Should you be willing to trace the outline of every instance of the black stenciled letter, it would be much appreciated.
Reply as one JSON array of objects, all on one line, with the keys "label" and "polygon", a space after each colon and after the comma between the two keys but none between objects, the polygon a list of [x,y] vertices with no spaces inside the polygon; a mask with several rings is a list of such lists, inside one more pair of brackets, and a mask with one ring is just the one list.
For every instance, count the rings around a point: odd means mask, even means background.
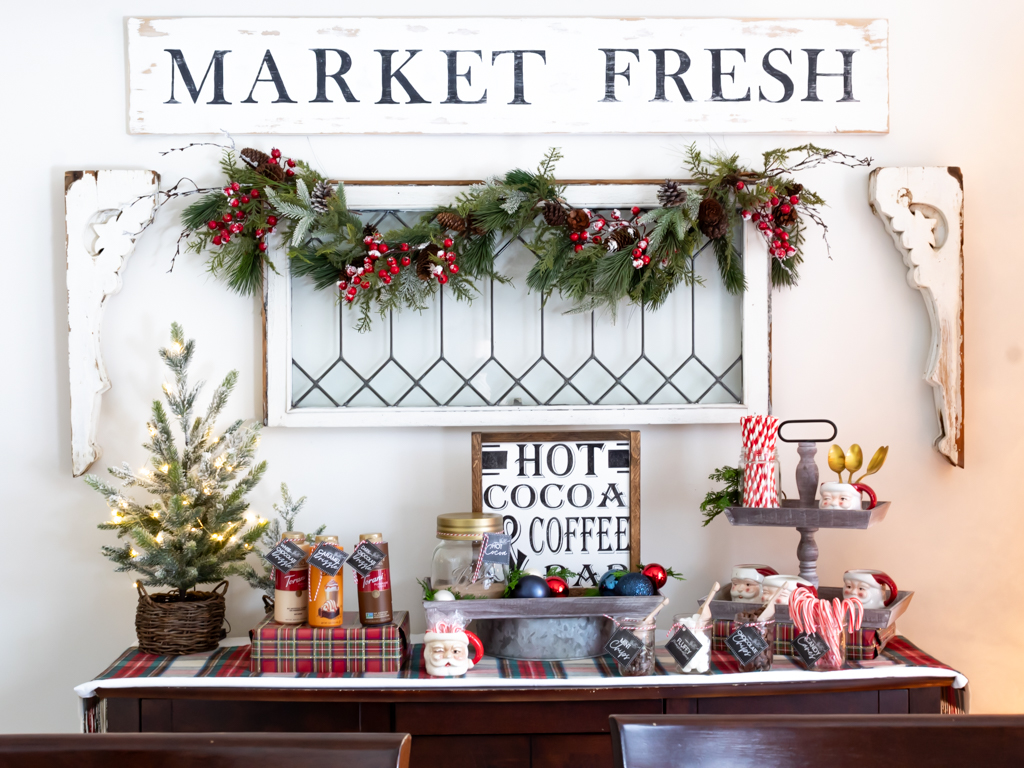
[{"label": "black stenciled letter", "polygon": [[396,80],[404,89],[409,97],[408,104],[417,104],[430,103],[417,92],[402,70],[420,50],[407,50],[408,58],[396,69],[392,70],[392,57],[398,50],[387,50],[375,49],[381,56],[382,77],[381,98],[376,104],[397,104],[392,95],[392,80]]},{"label": "black stenciled letter", "polygon": [[735,66],[727,72],[722,71],[722,51],[739,52],[745,63],[745,49],[734,48],[736,49],[705,49],[711,52],[712,60],[712,95],[709,101],[732,102],[750,101],[750,91],[749,86],[743,98],[725,98],[723,94],[723,87],[722,80],[723,76],[729,76],[735,84]]},{"label": "black stenciled letter", "polygon": [[627,83],[630,83],[630,65],[628,62],[623,71],[615,72],[615,56],[617,52],[630,53],[635,56],[638,62],[640,61],[638,49],[600,49],[604,53],[606,58],[605,67],[605,95],[601,102],[617,102],[618,100],[615,95],[615,77],[619,76],[624,77]]},{"label": "black stenciled letter", "polygon": [[223,72],[223,58],[231,50],[215,50],[201,82],[197,88],[180,49],[165,49],[170,55],[172,59],[171,76],[171,91],[169,100],[163,103],[170,104],[179,104],[174,95],[175,75],[175,66],[181,76],[182,80],[192,99],[195,104],[212,67],[214,71],[214,98],[207,104],[231,104],[224,99]]},{"label": "black stenciled letter", "polygon": [[[317,83],[317,96],[309,103],[329,103],[333,101],[326,96],[326,83],[328,76],[336,82],[346,102],[358,102],[343,77],[350,70],[352,63],[351,57],[346,51],[338,49],[310,49],[314,52],[316,59]],[[327,52],[337,53],[340,59],[340,67],[334,74],[328,75],[326,71]]]},{"label": "black stenciled letter", "polygon": [[[674,81],[682,97],[685,102],[692,102],[693,99],[682,78],[683,74],[687,72],[691,64],[689,56],[683,50],[673,49],[651,49],[655,56],[656,63],[655,84],[655,97],[650,101],[668,101],[666,94],[666,80],[670,78]],[[679,65],[675,73],[666,74],[666,55],[667,51],[676,54],[679,60]]]},{"label": "black stenciled letter", "polygon": [[762,62],[762,66],[765,72],[777,80],[783,85],[784,91],[782,98],[775,100],[770,99],[765,96],[762,89],[759,86],[759,101],[767,101],[773,103],[780,103],[787,102],[793,96],[794,90],[794,84],[791,78],[786,74],[772,65],[769,58],[773,52],[780,51],[786,55],[790,63],[792,63],[792,56],[790,51],[780,48],[773,48],[764,55]]},{"label": "black stenciled letter", "polygon": [[529,53],[539,55],[546,65],[546,50],[504,50],[504,51],[492,51],[492,66],[499,56],[508,53],[513,53],[514,97],[512,101],[507,103],[513,105],[520,105],[531,104],[525,100],[524,91],[524,54]]},{"label": "black stenciled letter", "polygon": [[541,444],[533,444],[534,454],[532,458],[527,457],[525,451],[527,444],[518,444],[519,456],[516,461],[519,466],[518,477],[527,477],[528,475],[525,468],[526,464],[531,463],[534,465],[534,477],[542,477],[541,468]]},{"label": "black stenciled letter", "polygon": [[[297,103],[289,98],[277,66],[269,49],[266,51],[255,81],[254,82],[249,95],[242,103],[258,103],[253,97],[254,88],[261,82],[272,82],[276,88],[279,97],[271,103]],[[270,76],[269,79],[261,79],[260,77],[265,66]]]},{"label": "black stenciled letter", "polygon": [[599,448],[603,452],[605,449],[605,444],[601,443],[576,443],[577,450],[586,448],[587,456],[587,476],[596,476],[595,467],[595,450]]},{"label": "black stenciled letter", "polygon": [[843,77],[844,96],[837,102],[859,102],[853,96],[853,56],[857,51],[849,49],[836,49],[843,56],[843,73],[824,73],[818,72],[818,56],[824,49],[801,49],[808,55],[808,80],[807,97],[801,101],[812,102],[822,101],[817,96],[817,78],[822,77]]},{"label": "black stenciled letter", "polygon": [[486,89],[481,97],[475,101],[466,101],[461,99],[458,94],[457,78],[465,78],[467,84],[471,85],[471,66],[463,73],[457,73],[457,57],[459,53],[474,53],[482,60],[482,52],[478,50],[443,50],[447,58],[447,87],[448,95],[443,104],[481,104],[487,102],[487,93]]}]

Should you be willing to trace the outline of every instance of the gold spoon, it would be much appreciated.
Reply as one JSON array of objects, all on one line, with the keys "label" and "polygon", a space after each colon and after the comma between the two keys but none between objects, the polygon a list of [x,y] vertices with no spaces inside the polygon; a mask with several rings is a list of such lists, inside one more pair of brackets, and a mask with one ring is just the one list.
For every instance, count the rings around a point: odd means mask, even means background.
[{"label": "gold spoon", "polygon": [[882,467],[887,457],[889,446],[883,446],[876,450],[869,463],[866,472],[855,481],[859,483],[868,476],[878,472]]},{"label": "gold spoon", "polygon": [[842,478],[841,474],[845,467],[845,454],[843,450],[839,445],[833,444],[829,450],[828,457],[828,467],[839,475],[839,482],[842,483]]},{"label": "gold spoon", "polygon": [[845,456],[845,468],[849,473],[849,481],[852,482],[853,473],[861,468],[863,464],[863,453],[861,447],[857,444],[852,444]]}]

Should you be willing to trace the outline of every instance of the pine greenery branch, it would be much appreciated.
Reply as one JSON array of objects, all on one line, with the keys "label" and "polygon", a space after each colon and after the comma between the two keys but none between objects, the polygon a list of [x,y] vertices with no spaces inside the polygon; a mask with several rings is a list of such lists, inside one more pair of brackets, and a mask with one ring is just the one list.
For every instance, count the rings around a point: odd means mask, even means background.
[{"label": "pine greenery branch", "polygon": [[[196,402],[202,383],[190,387],[187,373],[195,351],[194,341],[185,339],[180,325],[172,324],[171,341],[159,354],[174,380],[164,384],[164,402],[154,401],[148,426],[150,438],[144,447],[150,452],[150,469],[135,471],[126,463],[108,470],[120,483],[120,488],[89,474],[84,481],[105,498],[112,517],[98,528],[115,531],[124,544],[101,549],[120,571],[135,571],[146,586],[174,588],[180,597],[198,584],[215,582],[245,569],[244,562],[268,525],[250,512],[246,497],[265,473],[266,463],[255,461],[260,425],[235,422],[219,435],[214,435],[215,424],[237,382],[237,372],[230,372],[215,390],[203,416],[195,416]],[[144,504],[122,492],[129,487],[145,491],[154,497]]]}]

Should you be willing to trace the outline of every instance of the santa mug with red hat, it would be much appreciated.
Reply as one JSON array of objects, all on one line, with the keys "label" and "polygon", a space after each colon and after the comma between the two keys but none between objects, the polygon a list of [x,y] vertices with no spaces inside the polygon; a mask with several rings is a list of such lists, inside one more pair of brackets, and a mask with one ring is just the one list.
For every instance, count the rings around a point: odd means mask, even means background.
[{"label": "santa mug with red hat", "polygon": [[762,602],[766,604],[773,601],[776,605],[788,605],[792,595],[800,587],[807,589],[817,597],[817,591],[812,582],[795,575],[772,575],[764,577],[762,587]]},{"label": "santa mug with red hat", "polygon": [[742,564],[733,566],[730,593],[731,601],[742,602],[761,602],[762,586],[766,576],[772,576],[778,573],[774,568],[761,564]]},{"label": "santa mug with red hat", "polygon": [[863,609],[879,609],[890,606],[897,598],[898,592],[897,586],[893,579],[884,572],[877,570],[852,570],[845,572],[843,578],[844,584],[843,593],[844,599],[855,597],[859,598],[863,605]]},{"label": "santa mug with red hat", "polygon": [[[484,654],[482,643],[474,633],[464,629],[461,620],[440,620],[430,626],[424,636],[424,647],[423,656],[427,673],[433,676],[446,677],[461,676],[481,660]],[[468,649],[471,644],[474,649],[474,657],[470,660]]]}]

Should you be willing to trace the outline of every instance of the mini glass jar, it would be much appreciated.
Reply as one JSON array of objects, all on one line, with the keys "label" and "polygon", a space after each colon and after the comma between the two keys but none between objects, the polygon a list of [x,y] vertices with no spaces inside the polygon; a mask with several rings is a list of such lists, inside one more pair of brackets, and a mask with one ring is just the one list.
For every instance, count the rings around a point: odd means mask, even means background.
[{"label": "mini glass jar", "polygon": [[732,633],[744,627],[754,628],[762,637],[767,644],[767,648],[762,653],[745,663],[738,662],[738,672],[766,671],[772,669],[776,632],[774,619],[760,622],[734,622],[732,626]]},{"label": "mini glass jar", "polygon": [[740,485],[742,504],[748,507],[748,500],[746,490],[746,482],[748,478],[761,478],[767,487],[762,504],[752,504],[756,506],[776,507],[780,506],[779,493],[781,486],[781,463],[776,452],[751,452],[744,448],[740,453],[739,468],[743,473]]},{"label": "mini glass jar", "polygon": [[620,629],[626,629],[643,642],[644,647],[627,667],[619,664],[620,675],[624,677],[629,676],[644,676],[654,674],[655,663],[654,650],[654,645],[656,629],[656,621],[652,619],[646,622],[643,617],[618,617],[613,619]]},{"label": "mini glass jar", "polygon": [[431,567],[431,586],[435,589],[446,589],[465,595],[481,598],[495,598],[504,595],[507,579],[507,566],[503,564],[484,563],[476,583],[472,581],[474,570],[478,561],[483,533],[503,533],[503,517],[497,514],[447,513],[437,516],[437,537],[440,541],[433,551]]},{"label": "mini glass jar", "polygon": [[684,667],[676,660],[676,671],[682,674],[710,674],[710,663],[713,629],[713,620],[707,619],[704,623],[700,623],[700,614],[676,614],[673,619],[673,624],[669,632],[669,639],[684,627],[690,631],[701,644],[701,648]]},{"label": "mini glass jar", "polygon": [[[805,670],[821,672],[842,670],[845,666],[847,642],[845,630],[836,636],[822,636],[829,646],[829,652],[822,656],[812,666],[808,666],[794,648],[792,655],[797,666]],[[838,644],[834,648],[830,640]],[[794,638],[794,645],[798,642],[798,638]]]}]

